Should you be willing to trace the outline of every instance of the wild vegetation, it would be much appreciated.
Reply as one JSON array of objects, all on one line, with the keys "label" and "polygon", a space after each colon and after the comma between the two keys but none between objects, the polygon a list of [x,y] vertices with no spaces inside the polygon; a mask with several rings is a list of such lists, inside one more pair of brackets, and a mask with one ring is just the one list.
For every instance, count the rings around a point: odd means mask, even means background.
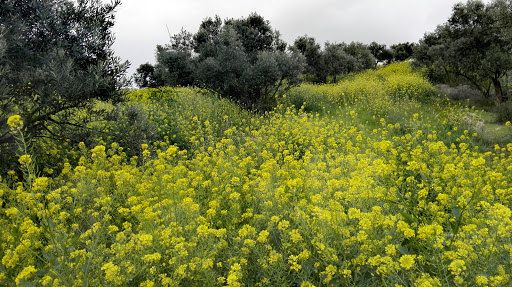
[{"label": "wild vegetation", "polygon": [[[426,43],[386,46],[375,43],[326,44],[323,50],[309,37],[299,38],[290,49],[260,15],[222,21],[218,17],[205,19],[196,35],[185,31],[173,36],[170,45],[157,48],[157,64],[138,67],[137,83],[157,87],[123,90],[124,67],[111,51],[113,14],[118,2],[106,6],[99,1],[24,1],[0,1],[0,74],[0,99],[2,106],[0,144],[0,286],[468,286],[511,286],[512,266],[512,125],[507,115],[510,101],[499,105],[504,110],[496,115],[500,122],[491,123],[493,114],[452,99],[467,97],[468,88],[441,86],[452,98],[441,95],[429,79],[444,79],[460,84],[468,83],[452,75],[440,76],[438,67],[450,72],[454,66],[436,66],[441,62],[419,68],[405,60],[414,48],[432,53]],[[496,0],[487,6],[474,1],[455,6],[456,19],[463,19],[472,12],[512,6],[511,1]],[[16,56],[22,52],[33,56],[34,64]],[[317,67],[339,61],[324,71]],[[505,75],[499,82],[507,87]],[[464,24],[455,25],[464,32]]]},{"label": "wild vegetation", "polygon": [[505,103],[511,96],[509,73],[512,69],[512,36],[510,32],[512,28],[512,2],[504,0],[496,0],[488,4],[478,1],[469,1],[465,4],[461,3],[454,6],[452,14],[446,23],[438,26],[434,32],[425,34],[418,45],[414,56],[418,63],[429,67],[432,77],[436,76],[447,82],[455,80],[462,81],[471,85],[487,97],[491,96],[491,87],[494,92],[494,100],[500,103]]},{"label": "wild vegetation", "polygon": [[[481,149],[473,126],[465,126],[463,118],[472,112],[460,106],[450,106],[432,94],[433,87],[405,64],[395,64],[373,72],[367,72],[335,85],[302,85],[281,98],[277,109],[264,115],[246,111],[203,90],[184,88],[134,90],[118,110],[135,109],[146,115],[146,129],[131,130],[136,133],[152,130],[151,141],[128,142],[141,139],[140,134],[121,135],[130,121],[117,120],[98,122],[107,133],[94,144],[81,143],[64,157],[62,168],[46,169],[46,174],[36,173],[35,157],[21,144],[20,168],[24,171],[23,181],[13,173],[8,173],[0,187],[2,210],[0,220],[4,230],[1,235],[2,285],[89,285],[174,286],[178,285],[259,286],[386,286],[390,285],[441,286],[452,285],[505,286],[510,283],[512,242],[508,235],[511,231],[512,145],[495,147],[491,152]],[[23,121],[14,115],[8,121],[12,134],[23,143]],[[56,147],[50,153],[63,152]]]},{"label": "wild vegetation", "polygon": [[8,117],[14,114],[20,115],[24,120],[23,131],[28,141],[51,138],[63,141],[71,139],[84,139],[88,137],[81,132],[94,114],[93,107],[96,100],[116,102],[122,99],[122,88],[126,86],[124,75],[128,65],[118,59],[111,48],[114,40],[111,28],[114,24],[114,12],[120,1],[114,1],[110,4],[103,4],[99,1],[30,1],[7,0],[0,2],[0,169],[3,173],[16,160],[13,147],[15,140],[6,122]]}]

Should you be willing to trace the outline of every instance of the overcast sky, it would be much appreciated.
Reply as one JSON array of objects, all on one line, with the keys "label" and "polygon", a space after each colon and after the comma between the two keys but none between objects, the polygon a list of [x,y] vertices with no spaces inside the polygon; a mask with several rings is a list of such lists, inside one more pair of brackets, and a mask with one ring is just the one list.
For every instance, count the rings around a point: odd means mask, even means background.
[{"label": "overcast sky", "polygon": [[118,57],[131,62],[130,76],[140,64],[148,62],[154,63],[156,44],[167,44],[169,40],[168,26],[171,35],[179,32],[182,28],[194,34],[204,18],[219,15],[221,19],[246,17],[253,11],[270,21],[271,26],[281,32],[282,39],[291,45],[296,38],[305,34],[315,38],[318,43],[331,42],[345,42],[358,41],[368,44],[374,41],[389,45],[402,42],[417,42],[427,32],[433,31],[438,25],[446,22],[453,6],[459,0],[338,0],[264,0],[254,1],[232,0],[218,0],[214,1],[198,0],[124,0],[116,13],[116,24],[113,29],[116,36],[114,48]]}]

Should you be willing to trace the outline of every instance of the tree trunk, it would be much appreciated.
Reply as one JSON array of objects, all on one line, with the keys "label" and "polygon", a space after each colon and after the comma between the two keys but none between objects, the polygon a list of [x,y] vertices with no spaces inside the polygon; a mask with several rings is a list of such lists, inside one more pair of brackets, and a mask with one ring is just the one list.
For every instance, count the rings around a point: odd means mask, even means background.
[{"label": "tree trunk", "polygon": [[501,84],[501,83],[498,77],[494,77],[490,80],[492,80],[495,91],[495,95],[498,102],[498,105],[507,101],[507,95],[504,94],[503,91]]}]

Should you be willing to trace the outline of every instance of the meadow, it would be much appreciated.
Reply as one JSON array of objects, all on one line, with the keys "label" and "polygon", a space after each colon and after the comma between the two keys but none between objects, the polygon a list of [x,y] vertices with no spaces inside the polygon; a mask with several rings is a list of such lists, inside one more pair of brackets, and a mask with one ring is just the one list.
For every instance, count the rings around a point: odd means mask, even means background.
[{"label": "meadow", "polygon": [[[19,141],[21,178],[14,170],[2,176],[0,184],[0,286],[402,286],[510,286],[512,282],[512,144],[483,145],[480,127],[469,119],[477,112],[463,105],[451,103],[436,92],[432,85],[405,63],[349,76],[335,85],[302,84],[278,99],[279,107],[264,114],[247,111],[228,101],[196,88],[169,88],[134,90],[127,96],[128,100],[116,107],[98,102],[98,109],[119,111],[116,119],[99,121],[90,127],[104,132],[76,146],[48,143],[44,154],[31,154],[21,134],[22,121],[14,115],[8,122]],[[511,134],[512,128],[508,122],[502,129]]]}]

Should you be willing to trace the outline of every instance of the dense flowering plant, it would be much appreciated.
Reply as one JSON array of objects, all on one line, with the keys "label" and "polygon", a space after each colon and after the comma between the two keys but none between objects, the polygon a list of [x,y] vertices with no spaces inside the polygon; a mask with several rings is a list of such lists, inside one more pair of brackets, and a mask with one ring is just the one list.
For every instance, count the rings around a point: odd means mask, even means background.
[{"label": "dense flowering plant", "polygon": [[[398,108],[386,101],[370,102],[372,87],[367,93],[353,93],[354,101],[330,107],[330,113],[320,114],[284,106],[264,115],[247,113],[228,102],[192,89],[154,89],[135,91],[130,95],[130,104],[139,104],[158,127],[159,140],[140,145],[139,156],[128,158],[122,146],[106,138],[95,146],[78,145],[76,164],[64,160],[59,171],[45,177],[37,175],[31,183],[19,182],[11,172],[0,184],[0,261],[0,285],[87,286],[459,286],[510,286],[512,270],[512,144],[488,150],[478,147],[473,130],[460,125],[459,120],[467,111],[460,107],[418,102],[413,97],[396,99]],[[38,157],[21,155],[20,165],[26,165]],[[115,131],[115,123],[101,123]],[[344,96],[328,93],[328,97]]]}]

